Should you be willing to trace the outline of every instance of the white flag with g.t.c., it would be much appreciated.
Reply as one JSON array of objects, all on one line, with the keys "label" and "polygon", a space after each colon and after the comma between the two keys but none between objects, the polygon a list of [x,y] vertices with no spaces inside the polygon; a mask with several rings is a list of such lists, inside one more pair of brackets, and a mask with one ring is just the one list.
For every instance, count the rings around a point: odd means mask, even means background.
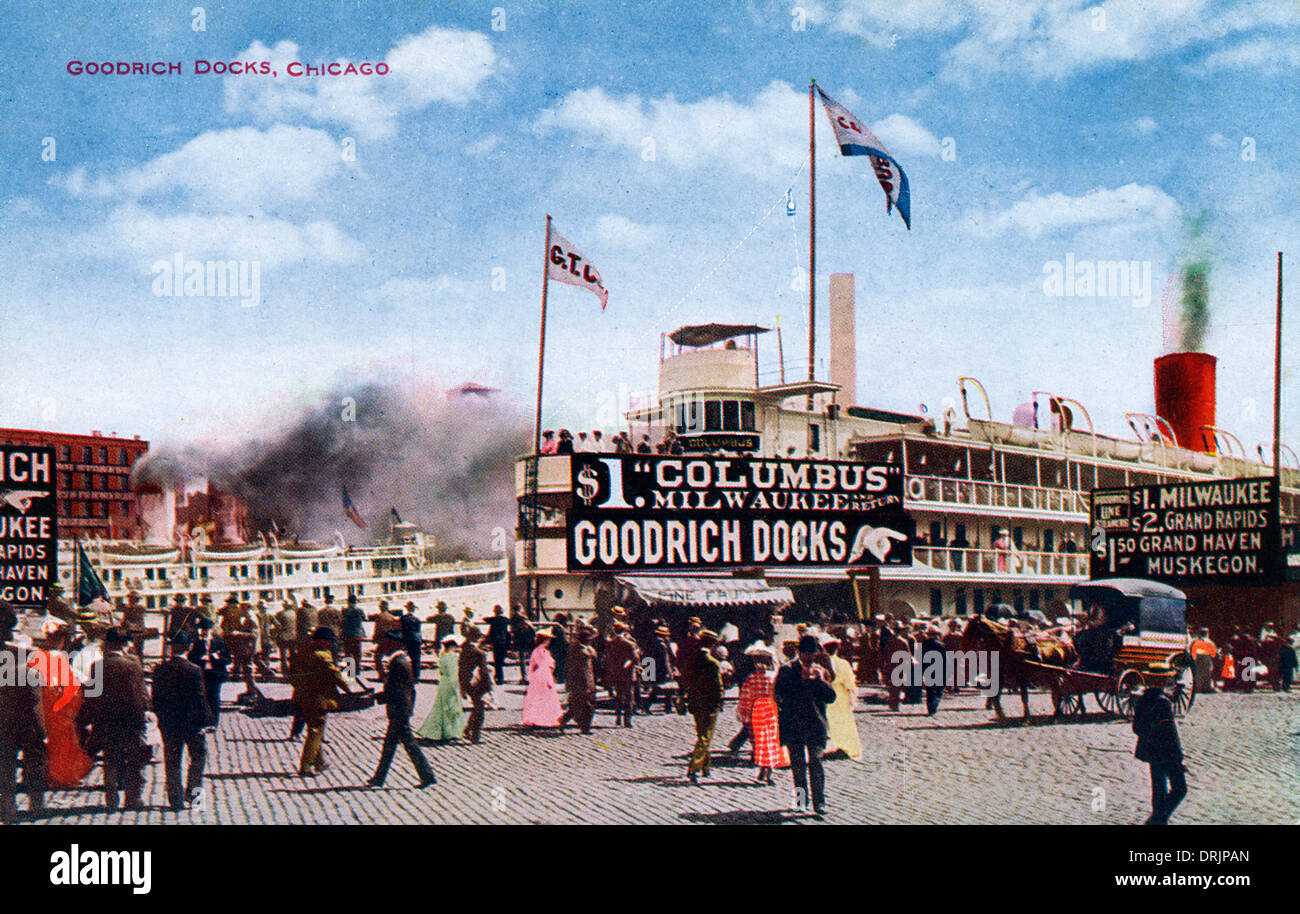
[{"label": "white flag with g.t.c.", "polygon": [[551,228],[549,235],[548,266],[548,278],[587,289],[595,294],[601,301],[603,311],[607,304],[608,295],[598,270],[566,239]]}]

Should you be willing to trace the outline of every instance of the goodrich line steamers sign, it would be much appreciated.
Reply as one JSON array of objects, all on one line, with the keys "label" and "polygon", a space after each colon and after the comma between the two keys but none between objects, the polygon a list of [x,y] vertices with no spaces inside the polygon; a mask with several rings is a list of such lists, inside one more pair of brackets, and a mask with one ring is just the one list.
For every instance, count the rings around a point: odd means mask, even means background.
[{"label": "goodrich line steamers sign", "polygon": [[568,571],[667,571],[727,567],[844,567],[878,565],[910,565],[914,526],[903,508],[904,476],[900,465],[829,461],[795,461],[740,458],[575,454],[571,461],[573,502],[566,526]]}]

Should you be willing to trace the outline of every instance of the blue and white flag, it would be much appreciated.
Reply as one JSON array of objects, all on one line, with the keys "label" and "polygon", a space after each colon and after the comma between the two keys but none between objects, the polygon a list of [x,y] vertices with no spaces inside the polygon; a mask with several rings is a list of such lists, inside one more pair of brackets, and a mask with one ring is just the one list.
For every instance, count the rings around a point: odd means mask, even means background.
[{"label": "blue and white flag", "polygon": [[870,130],[865,127],[853,114],[817,87],[818,92],[824,104],[842,154],[846,156],[865,155],[870,158],[877,178],[886,194],[887,213],[897,208],[906,226],[910,231],[910,196],[907,178],[901,167]]}]

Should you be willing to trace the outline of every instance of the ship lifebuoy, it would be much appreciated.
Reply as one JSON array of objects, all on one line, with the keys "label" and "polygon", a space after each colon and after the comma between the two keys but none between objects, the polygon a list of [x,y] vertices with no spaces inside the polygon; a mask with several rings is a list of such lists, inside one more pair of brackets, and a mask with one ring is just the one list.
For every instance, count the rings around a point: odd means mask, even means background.
[{"label": "ship lifebuoy", "polygon": [[925,490],[923,480],[918,477],[909,477],[907,481],[907,494],[908,498],[914,501],[924,500]]}]

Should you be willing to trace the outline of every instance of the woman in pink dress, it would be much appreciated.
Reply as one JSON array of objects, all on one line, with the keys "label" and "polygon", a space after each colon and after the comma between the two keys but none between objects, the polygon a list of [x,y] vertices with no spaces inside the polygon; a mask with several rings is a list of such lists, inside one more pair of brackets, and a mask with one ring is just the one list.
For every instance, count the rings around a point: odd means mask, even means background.
[{"label": "woman in pink dress", "polygon": [[750,729],[754,763],[759,769],[757,781],[767,784],[773,784],[772,771],[778,767],[786,767],[790,764],[788,751],[780,742],[776,704],[773,696],[775,657],[774,650],[759,642],[745,651],[746,655],[754,658],[754,670],[745,681],[740,692],[737,711],[740,721]]},{"label": "woman in pink dress", "polygon": [[522,721],[525,726],[557,727],[563,713],[554,677],[555,661],[549,650],[551,636],[549,632],[539,631],[536,636],[535,645],[529,659],[528,684],[524,700]]}]

